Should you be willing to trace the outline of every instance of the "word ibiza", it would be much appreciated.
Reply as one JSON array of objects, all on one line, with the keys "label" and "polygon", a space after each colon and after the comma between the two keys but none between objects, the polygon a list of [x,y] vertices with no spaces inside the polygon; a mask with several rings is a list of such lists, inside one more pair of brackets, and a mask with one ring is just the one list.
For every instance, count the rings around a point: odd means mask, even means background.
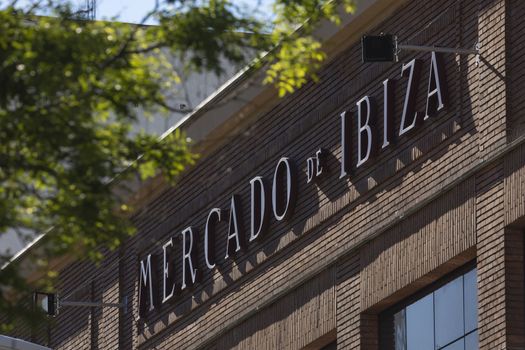
[{"label": "word ibiza", "polygon": [[[213,270],[216,266],[215,241],[215,226],[224,219],[223,211],[219,208],[214,208],[209,211],[204,228],[203,247],[198,247],[196,243],[195,229],[190,226],[180,232],[180,259],[174,259],[174,237],[162,244],[161,263],[160,267],[157,255],[150,254],[140,261],[139,284],[139,316],[144,317],[146,313],[171,300],[178,294],[196,283],[203,269]],[[278,222],[287,219],[293,211],[295,202],[297,182],[293,162],[288,158],[281,158],[275,168],[271,192],[265,179],[258,175],[249,181],[251,191],[249,244],[261,237],[268,226],[271,211]],[[402,136],[430,117],[434,113],[443,109],[446,103],[445,84],[437,54],[432,51],[430,63],[425,113],[423,117],[415,110],[416,88],[418,84],[421,61],[414,59],[401,66],[401,78],[408,78],[398,136]],[[392,80],[387,79],[383,81],[383,135],[378,135],[372,99],[367,95],[357,101],[357,157],[356,168],[366,163],[375,151],[389,146],[393,136],[393,121]],[[228,213],[228,229],[225,235],[226,247],[223,260],[228,260],[241,249],[245,240],[240,230],[239,203],[238,195],[232,195],[230,203],[230,209]],[[342,150],[341,165],[341,178],[349,175],[351,166],[349,118],[346,111],[340,113]],[[307,181],[311,182],[313,178],[322,174],[323,168],[323,150],[318,150],[315,157],[307,159]],[[201,268],[197,266],[197,253],[200,248],[206,266]],[[161,271],[162,294],[157,289],[158,285],[157,270]],[[175,275],[176,263],[179,263],[182,271],[178,281]],[[382,139],[382,146],[378,147],[379,139]]]}]

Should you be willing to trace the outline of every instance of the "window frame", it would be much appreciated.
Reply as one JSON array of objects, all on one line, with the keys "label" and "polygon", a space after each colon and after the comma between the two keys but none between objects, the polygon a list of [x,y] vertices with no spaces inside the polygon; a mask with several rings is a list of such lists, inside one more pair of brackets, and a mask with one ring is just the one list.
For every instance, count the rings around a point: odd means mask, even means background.
[{"label": "window frame", "polygon": [[[382,311],[378,314],[379,332],[379,349],[391,349],[388,347],[396,344],[385,344],[384,341],[387,337],[384,335],[391,326],[393,326],[392,320],[394,315],[404,309],[427,296],[457,278],[477,268],[476,260],[472,260],[445,275],[414,293]],[[475,329],[465,333],[464,335],[440,347],[442,349],[478,330],[476,327]],[[435,323],[434,325],[434,333],[435,331]]]}]

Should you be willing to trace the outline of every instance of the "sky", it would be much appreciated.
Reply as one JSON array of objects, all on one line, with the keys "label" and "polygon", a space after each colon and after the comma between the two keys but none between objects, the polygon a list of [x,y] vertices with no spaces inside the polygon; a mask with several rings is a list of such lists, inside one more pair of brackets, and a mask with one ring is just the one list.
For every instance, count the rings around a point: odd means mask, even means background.
[{"label": "sky", "polygon": [[138,23],[150,9],[152,9],[155,3],[155,0],[134,0],[125,2],[121,0],[97,0],[97,19],[109,19],[117,16],[120,21],[132,23]]},{"label": "sky", "polygon": [[[118,0],[97,0],[97,19],[110,19],[117,16],[119,21],[133,23],[137,23],[141,21],[145,14],[154,7],[155,0],[132,0],[128,1]],[[238,0],[235,2],[240,5],[247,6],[251,8],[258,9],[270,14],[272,7],[273,0]],[[151,20],[148,24],[154,24]]]},{"label": "sky", "polygon": [[[101,20],[111,20],[115,18],[119,21],[130,23],[141,23],[144,17],[154,6],[156,0],[96,0],[96,19]],[[242,7],[248,9],[248,13],[258,11],[262,18],[272,18],[272,6],[275,0],[232,0],[233,3]],[[75,8],[86,8],[88,2],[93,0],[64,0],[62,1],[72,3]],[[36,0],[18,0],[17,5],[22,8],[30,7]],[[144,24],[155,24],[154,18]],[[0,0],[0,5],[5,5],[4,1]],[[162,3],[166,1],[158,0]]]}]

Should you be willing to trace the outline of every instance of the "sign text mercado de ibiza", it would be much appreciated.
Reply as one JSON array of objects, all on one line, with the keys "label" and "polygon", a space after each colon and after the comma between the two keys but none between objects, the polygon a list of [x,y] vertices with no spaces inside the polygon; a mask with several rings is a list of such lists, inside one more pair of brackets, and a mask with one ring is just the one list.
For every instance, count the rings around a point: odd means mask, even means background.
[{"label": "sign text mercado de ibiza", "polygon": [[[250,211],[250,228],[249,237],[243,237],[239,226],[240,216],[238,195],[232,194],[228,221],[228,229],[223,238],[226,242],[226,248],[222,255],[217,255],[215,251],[215,241],[217,234],[214,229],[217,223],[226,219],[219,207],[210,210],[206,220],[202,245],[197,245],[196,231],[191,225],[180,232],[180,256],[175,256],[173,236],[162,245],[162,251],[157,255],[149,253],[140,263],[138,294],[139,304],[139,317],[143,318],[151,311],[170,301],[196,283],[204,269],[215,270],[218,259],[228,260],[242,249],[244,241],[250,243],[264,236],[271,214],[278,222],[288,218],[292,213],[295,202],[297,186],[297,177],[293,162],[290,158],[284,157],[277,162],[271,187],[263,177],[257,175],[249,181],[251,190]],[[416,89],[419,81],[421,61],[415,58],[401,66],[401,78],[408,79],[398,135],[402,136],[446,106],[446,84],[438,54],[431,53],[425,112],[423,117],[415,109]],[[357,161],[354,167],[359,168],[369,160],[374,151],[384,149],[389,146],[393,135],[393,104],[392,79],[385,79],[383,83],[383,126],[382,135],[375,131],[379,128],[375,124],[373,100],[367,95],[356,102],[357,110],[356,126],[357,130]],[[341,122],[341,145],[342,149],[340,178],[346,177],[350,172],[351,166],[350,153],[350,120],[346,110],[340,114]],[[319,149],[314,157],[307,159],[307,181],[310,182],[323,173],[323,150]],[[206,266],[197,266],[197,254],[203,254]],[[181,276],[174,276],[176,268],[173,264],[181,264]],[[158,263],[162,272],[159,280],[157,275]],[[158,287],[163,288],[159,294]]]}]

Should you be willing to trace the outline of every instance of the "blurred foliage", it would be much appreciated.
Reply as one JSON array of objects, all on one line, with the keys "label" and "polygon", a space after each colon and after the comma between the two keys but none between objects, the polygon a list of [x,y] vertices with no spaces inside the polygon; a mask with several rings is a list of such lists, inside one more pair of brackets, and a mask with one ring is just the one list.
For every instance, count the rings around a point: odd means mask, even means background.
[{"label": "blurred foliage", "polygon": [[315,81],[319,78],[315,75],[325,57],[320,41],[313,36],[313,31],[320,22],[324,20],[339,25],[341,20],[340,14],[354,12],[355,6],[355,0],[342,0],[338,1],[324,0],[276,0],[274,4],[275,19],[273,29],[271,33],[271,42],[277,45],[268,58],[271,63],[264,82],[273,84],[277,87],[280,97],[292,92],[301,87],[310,78]]},{"label": "blurred foliage", "polygon": [[[21,236],[31,237],[46,232],[45,244],[38,248],[45,252],[35,266],[45,266],[46,258],[67,252],[96,259],[101,259],[100,247],[114,249],[135,230],[127,216],[132,210],[115,189],[115,178],[121,184],[139,177],[143,180],[161,173],[171,182],[197,158],[190,150],[183,133],[175,131],[161,139],[153,135],[134,131],[139,109],[151,114],[175,112],[163,92],[175,88],[179,78],[170,62],[173,56],[183,61],[188,70],[222,72],[221,62],[245,63],[256,52],[262,52],[253,65],[267,67],[266,82],[275,85],[281,96],[294,91],[311,78],[325,57],[321,45],[312,35],[315,25],[324,19],[338,24],[341,7],[351,12],[354,1],[344,0],[340,2],[324,0],[276,0],[271,21],[265,20],[226,0],[184,0],[161,2],[144,18],[154,16],[158,21],[158,27],[86,20],[84,12],[76,10],[68,3],[49,0],[17,6],[16,2],[0,4],[0,232],[15,231]],[[12,327],[15,315],[28,315],[17,301],[18,291],[27,290],[20,268],[14,262],[0,270],[0,332]],[[0,265],[4,265],[10,257],[0,257]]]}]

